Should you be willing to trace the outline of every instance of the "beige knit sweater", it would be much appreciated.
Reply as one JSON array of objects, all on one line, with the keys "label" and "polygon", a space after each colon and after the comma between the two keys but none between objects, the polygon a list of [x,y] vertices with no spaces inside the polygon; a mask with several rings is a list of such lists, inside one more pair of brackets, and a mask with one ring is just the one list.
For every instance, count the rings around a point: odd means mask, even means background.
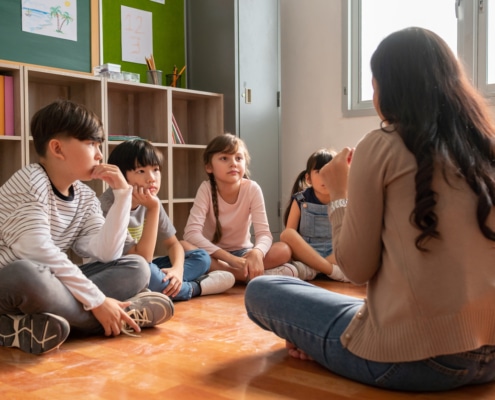
[{"label": "beige knit sweater", "polygon": [[[449,186],[437,167],[432,188],[438,193],[437,213],[441,238],[427,242],[428,253],[418,251],[415,246],[415,239],[419,232],[410,222],[410,215],[414,205],[416,162],[397,133],[385,133],[378,129],[365,136],[356,147],[350,170],[347,208],[337,209],[331,216],[334,249],[338,264],[347,277],[357,284],[368,283],[366,303],[342,335],[341,341],[351,352],[366,359],[387,362],[413,361],[440,355],[472,350],[488,344],[495,345],[495,243],[485,238],[478,228],[476,217],[476,197],[462,178],[448,171]],[[490,227],[495,229],[495,212],[491,212]]]}]

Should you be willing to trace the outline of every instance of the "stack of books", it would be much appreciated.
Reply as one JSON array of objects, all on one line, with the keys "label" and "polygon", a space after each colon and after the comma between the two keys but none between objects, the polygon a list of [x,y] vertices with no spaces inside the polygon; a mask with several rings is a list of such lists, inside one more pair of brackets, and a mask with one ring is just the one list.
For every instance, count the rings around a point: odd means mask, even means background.
[{"label": "stack of books", "polygon": [[174,116],[173,114],[172,117],[172,139],[174,144],[185,144],[185,142],[180,130],[180,129]]}]

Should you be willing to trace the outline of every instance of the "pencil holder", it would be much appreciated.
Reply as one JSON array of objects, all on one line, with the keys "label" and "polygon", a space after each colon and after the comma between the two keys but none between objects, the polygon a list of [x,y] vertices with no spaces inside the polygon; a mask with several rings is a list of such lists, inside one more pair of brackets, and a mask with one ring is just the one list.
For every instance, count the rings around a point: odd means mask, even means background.
[{"label": "pencil holder", "polygon": [[162,71],[160,70],[147,70],[147,83],[157,85],[162,85]]},{"label": "pencil holder", "polygon": [[166,77],[166,85],[168,86],[177,87],[181,87],[181,75],[175,74],[167,74]]}]

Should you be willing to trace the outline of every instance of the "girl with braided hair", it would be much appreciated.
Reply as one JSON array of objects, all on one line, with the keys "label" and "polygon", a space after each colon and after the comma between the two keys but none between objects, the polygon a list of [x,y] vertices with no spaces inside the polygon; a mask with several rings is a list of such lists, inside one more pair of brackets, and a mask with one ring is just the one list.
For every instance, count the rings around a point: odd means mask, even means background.
[{"label": "girl with braided hair", "polygon": [[[217,136],[210,142],[205,150],[203,159],[209,179],[200,185],[184,231],[184,239],[192,245],[207,251],[211,258],[211,270],[220,270],[232,272],[237,281],[248,281],[260,275],[284,275],[297,277],[297,269],[289,263],[291,252],[287,244],[280,242],[274,243],[268,224],[263,196],[260,186],[249,178],[248,166],[250,158],[246,145],[241,139],[228,133]],[[254,245],[251,241],[251,225],[254,229]]]}]

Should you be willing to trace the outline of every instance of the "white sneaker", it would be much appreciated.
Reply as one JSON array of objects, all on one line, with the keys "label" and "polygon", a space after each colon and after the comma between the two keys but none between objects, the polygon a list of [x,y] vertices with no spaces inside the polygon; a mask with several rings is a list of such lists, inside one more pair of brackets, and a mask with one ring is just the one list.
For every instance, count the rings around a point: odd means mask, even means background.
[{"label": "white sneaker", "polygon": [[334,264],[332,264],[333,266],[333,270],[332,274],[327,275],[329,278],[337,281],[346,282],[350,282],[350,281],[344,274],[341,270],[340,267]]},{"label": "white sneaker", "polygon": [[265,270],[264,275],[280,275],[285,276],[298,277],[298,272],[297,268],[293,265],[289,263],[286,263],[279,266],[271,269]]},{"label": "white sneaker", "polygon": [[308,266],[302,262],[300,261],[292,261],[292,263],[296,268],[298,272],[298,275],[300,279],[306,281],[313,280],[316,276],[318,273],[318,271]]},{"label": "white sneaker", "polygon": [[235,278],[233,274],[227,271],[222,271],[218,270],[216,271],[212,271],[198,278],[197,282],[198,282],[201,288],[201,296],[222,293],[229,289],[233,287],[235,283]]}]

